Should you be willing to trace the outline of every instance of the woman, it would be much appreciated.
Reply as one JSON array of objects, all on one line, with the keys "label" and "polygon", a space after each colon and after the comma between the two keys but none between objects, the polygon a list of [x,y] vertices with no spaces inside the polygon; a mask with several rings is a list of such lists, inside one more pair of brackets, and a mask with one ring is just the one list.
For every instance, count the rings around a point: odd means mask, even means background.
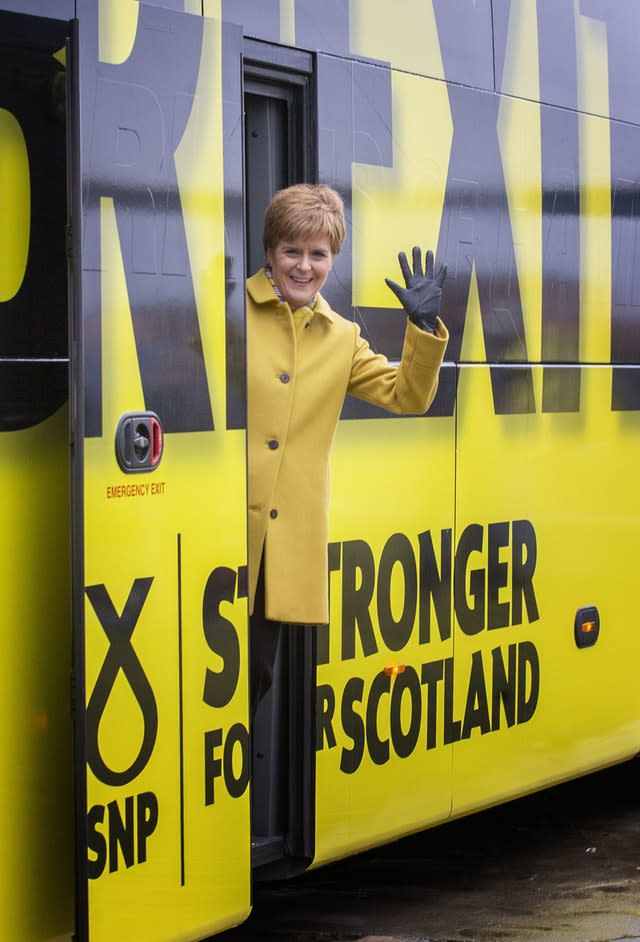
[{"label": "woman", "polygon": [[[320,293],[346,237],[342,198],[328,186],[299,184],[277,192],[266,210],[263,239],[268,264],[247,281],[249,590],[252,644],[254,704],[270,683],[270,665],[276,637],[269,623],[319,624],[328,622],[328,570],[327,561],[330,452],[344,399],[348,393],[395,413],[424,413],[434,397],[448,334],[438,315],[445,265],[433,275],[433,253],[427,253],[426,270],[423,274],[420,248],[413,248],[413,273],[403,252],[398,255],[406,286],[387,281],[408,314],[402,361],[397,367],[371,349],[356,324],[332,310]],[[255,658],[265,666],[258,671]]]}]

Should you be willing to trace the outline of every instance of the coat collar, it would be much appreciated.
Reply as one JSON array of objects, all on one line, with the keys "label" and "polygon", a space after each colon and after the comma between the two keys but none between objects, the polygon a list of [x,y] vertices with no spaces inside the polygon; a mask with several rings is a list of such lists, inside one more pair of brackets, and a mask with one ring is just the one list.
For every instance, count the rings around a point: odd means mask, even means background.
[{"label": "coat collar", "polygon": [[[280,302],[275,295],[271,283],[266,275],[264,268],[262,268],[247,280],[247,291],[253,301],[257,305],[268,305],[272,304],[276,306],[287,302]],[[318,295],[317,300],[314,310],[314,316],[320,314],[332,323],[335,317],[334,313],[327,302],[320,293]]]}]

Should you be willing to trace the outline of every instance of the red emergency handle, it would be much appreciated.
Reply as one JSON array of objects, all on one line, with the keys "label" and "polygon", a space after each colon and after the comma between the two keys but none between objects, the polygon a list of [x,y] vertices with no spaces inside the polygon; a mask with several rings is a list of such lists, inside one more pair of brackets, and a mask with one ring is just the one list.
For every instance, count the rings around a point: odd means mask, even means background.
[{"label": "red emergency handle", "polygon": [[156,417],[152,417],[150,423],[151,452],[150,459],[150,463],[151,467],[155,467],[160,460],[163,450],[163,430],[159,421]]}]

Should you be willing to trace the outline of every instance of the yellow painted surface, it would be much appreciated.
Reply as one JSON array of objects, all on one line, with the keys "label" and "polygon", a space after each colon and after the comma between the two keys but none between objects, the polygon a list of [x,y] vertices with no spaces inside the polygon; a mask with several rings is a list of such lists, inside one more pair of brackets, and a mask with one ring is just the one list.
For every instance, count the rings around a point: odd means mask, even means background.
[{"label": "yellow painted surface", "polygon": [[[542,281],[540,274],[542,263],[542,179],[540,123],[540,106],[531,102],[506,97],[501,100],[498,122],[498,133],[510,216],[525,330],[526,354],[529,360],[538,361],[541,355],[541,323]],[[516,350],[513,355],[517,358],[525,358],[523,350]],[[486,360],[486,354],[470,358],[482,362]],[[461,360],[470,359],[463,354]]]},{"label": "yellow painted surface", "polygon": [[501,85],[498,90],[504,94],[537,101],[540,97],[538,63],[538,40],[536,0],[520,0],[519,4],[512,4],[509,8],[507,39],[505,51],[505,59]]},{"label": "yellow painted surface", "polygon": [[[519,0],[518,4],[511,4],[509,10],[504,68],[501,85],[498,89],[503,94],[537,102],[540,98],[539,60],[537,12],[535,0]],[[609,113],[609,86],[607,34],[606,23],[581,11],[580,0],[573,0],[578,78],[578,110],[606,117]]]},{"label": "yellow painted surface", "polygon": [[[404,680],[392,679],[387,692],[377,695],[380,672],[395,664],[420,674],[424,663],[452,655],[452,638],[441,638],[432,616],[431,641],[419,643],[418,619],[401,650],[391,650],[381,632],[376,600],[381,588],[378,582],[369,609],[376,650],[365,656],[357,629],[354,656],[344,656],[343,640],[353,632],[343,626],[343,598],[348,595],[341,567],[330,575],[330,662],[318,666],[319,691],[331,688],[336,701],[331,725],[336,741],[331,748],[326,739],[317,754],[316,833],[316,865],[445,819],[450,809],[451,747],[427,749],[424,711],[416,748],[410,756],[398,760],[396,753],[417,719],[409,688],[394,698],[391,691]],[[412,565],[419,567],[420,549],[418,534],[431,530],[436,556],[440,560],[441,531],[452,525],[454,474],[454,418],[421,418],[342,421],[338,429],[332,460],[331,542],[344,544],[363,540],[373,557],[377,581],[386,543],[398,533],[411,548],[406,554],[408,569],[396,562],[388,578],[391,618],[401,622]],[[418,96],[443,128],[450,127],[446,90],[440,83],[428,82],[409,75],[393,73],[394,130],[394,168],[353,165],[353,296],[355,305],[398,307],[384,282],[384,276],[401,281],[396,254],[417,244],[435,249],[444,192],[449,140],[446,134],[429,142],[427,130],[411,120],[410,108]],[[366,730],[368,709],[374,738],[389,744],[389,760],[377,765]],[[340,770],[354,750],[363,752],[354,772]],[[354,703],[349,698],[357,677],[362,681],[362,698]],[[391,733],[391,712],[399,717],[401,735]],[[400,309],[388,315],[405,320]]]},{"label": "yellow painted surface", "polygon": [[31,195],[29,161],[24,134],[15,116],[5,109],[0,108],[0,197],[0,218],[2,222],[0,229],[0,303],[10,300],[19,291],[26,269],[30,237],[30,217]]},{"label": "yellow painted surface", "polygon": [[280,42],[295,46],[295,4],[294,0],[280,0]]},{"label": "yellow painted surface", "polygon": [[[70,938],[73,926],[73,842],[72,731],[70,696],[71,651],[68,412],[65,406],[45,421],[24,430],[0,432],[0,491],[3,495],[0,525],[0,596],[3,616],[0,637],[0,748],[3,758],[3,786],[0,792],[0,886],[0,938],[34,942]],[[4,311],[1,304],[18,295],[26,273],[31,235],[31,195],[30,164],[25,135],[16,116],[0,107],[0,319],[16,315],[15,308]],[[32,365],[30,377],[42,376],[47,367]],[[23,374],[25,400],[32,392]],[[4,320],[1,326],[10,333],[11,325]]]},{"label": "yellow painted surface", "polygon": [[390,16],[384,0],[350,0],[350,47],[353,53],[390,62],[393,68],[442,79],[444,72],[432,2],[421,0],[403,0],[395,9],[394,15]]},{"label": "yellow painted surface", "polygon": [[[640,524],[640,505],[634,475],[639,460],[639,415],[611,412],[611,367],[583,365],[579,413],[542,414],[543,368],[531,366],[534,412],[524,415],[495,415],[475,269],[470,284],[460,360],[478,364],[462,368],[455,418],[342,422],[338,430],[333,460],[332,542],[364,541],[371,549],[378,579],[382,551],[393,533],[407,534],[418,559],[417,533],[453,530],[453,552],[468,525],[480,526],[484,542],[459,574],[471,605],[473,586],[484,586],[486,608],[489,533],[499,542],[497,602],[510,605],[505,627],[489,627],[486,610],[478,633],[466,633],[453,613],[451,638],[442,640],[432,622],[432,640],[420,645],[418,614],[408,643],[398,652],[385,647],[376,606],[381,583],[377,582],[368,608],[377,649],[367,655],[357,630],[355,656],[345,657],[341,645],[344,590],[342,565],[331,576],[330,664],[319,664],[318,680],[324,714],[318,762],[316,865],[457,815],[473,811],[634,755],[640,741],[640,698],[633,674],[639,651],[629,624],[629,603],[634,591],[634,537]],[[393,168],[353,166],[353,292],[356,306],[393,306],[382,277],[397,278],[396,251],[437,246],[451,142],[448,98],[444,84],[393,71]],[[542,300],[540,106],[536,101],[504,97],[499,110],[498,135],[513,234],[528,360],[534,364],[541,358]],[[605,364],[610,356],[611,223],[608,124],[596,115],[580,115],[581,283],[580,362]],[[425,662],[443,660],[442,678],[432,683],[437,744],[426,749],[429,687],[423,682],[418,743],[410,756],[395,755],[390,719],[394,679],[371,707],[370,728],[390,757],[377,764],[370,752],[366,717],[373,681],[383,668],[397,663],[420,671]],[[519,520],[527,521],[536,537],[537,559],[533,582],[539,617],[529,623],[526,605],[521,624],[514,623],[512,554]],[[493,707],[493,659],[506,665],[519,651],[524,665],[522,698],[531,697],[532,667],[526,656],[537,659],[540,689],[530,718],[524,709],[509,726],[505,706]],[[516,57],[517,42],[532,28],[531,9],[524,4],[510,28],[507,78],[521,93],[532,62]],[[591,649],[577,650],[572,631],[577,608],[596,604],[602,620],[600,641]],[[391,576],[392,609],[400,619],[406,586],[399,566]],[[410,119],[418,102],[444,132],[429,138],[425,125]],[[453,658],[452,704],[445,706],[445,659]],[[406,693],[400,712],[402,731],[408,732],[413,712]],[[363,741],[362,758],[352,758]],[[351,761],[356,771],[340,768]]]},{"label": "yellow painted surface", "polygon": [[[410,256],[412,245],[436,249],[446,181],[446,173],[451,142],[452,126],[446,88],[442,83],[429,81],[399,72],[392,72],[393,129],[393,166],[389,168],[354,163],[352,176],[353,196],[353,301],[355,305],[372,306],[397,306],[397,300],[384,283],[384,276],[402,282],[397,258],[398,251],[403,250]],[[426,124],[414,120],[413,110],[418,102],[440,130],[435,137]]]},{"label": "yellow painted surface", "polygon": [[[640,520],[640,504],[634,470],[640,458],[640,418],[637,413],[617,414],[610,410],[611,370],[607,367],[582,368],[581,409],[579,413],[495,416],[491,399],[489,373],[486,367],[463,368],[459,386],[456,515],[456,539],[471,522],[485,527],[483,551],[472,553],[469,572],[486,566],[487,523],[527,519],[536,533],[537,557],[533,582],[539,617],[530,623],[525,613],[521,624],[514,624],[512,606],[506,627],[485,629],[472,636],[455,626],[456,717],[464,716],[472,653],[482,651],[489,705],[491,701],[491,650],[525,642],[533,643],[539,660],[539,697],[535,711],[527,722],[508,727],[502,711],[499,728],[482,735],[480,725],[454,747],[454,813],[463,813],[627,757],[636,752],[640,738],[640,697],[634,675],[640,647],[629,620],[635,591],[634,548]],[[601,617],[600,637],[595,647],[579,650],[574,641],[574,618],[578,607],[597,605]],[[513,589],[511,541],[499,550],[499,558],[507,567],[497,600],[511,605]],[[466,577],[467,595],[472,603],[470,577]]]},{"label": "yellow painted surface", "polygon": [[[113,201],[106,198],[101,203],[102,284],[103,438],[85,440],[85,585],[104,585],[117,614],[121,616],[135,580],[152,580],[129,641],[149,685],[157,710],[157,734],[149,760],[131,781],[105,783],[91,768],[87,769],[88,810],[98,818],[97,835],[90,836],[89,863],[101,872],[89,881],[89,925],[91,942],[110,940],[200,939],[244,919],[250,907],[249,789],[234,797],[224,781],[247,778],[240,741],[247,739],[247,604],[237,593],[237,572],[246,562],[245,471],[245,432],[224,429],[224,236],[221,125],[220,26],[207,19],[197,90],[189,124],[178,149],[176,160],[208,379],[216,411],[214,432],[165,435],[163,460],[154,472],[127,476],[117,467],[113,436],[119,417],[127,411],[145,409]],[[98,746],[105,765],[117,774],[132,766],[144,743],[145,723],[153,723],[148,704],[146,718],[138,696],[145,685],[124,667],[116,673],[99,725]],[[218,613],[232,625],[239,652],[238,678],[230,702],[214,708],[202,699],[207,669],[218,673],[231,665],[208,645],[206,591],[211,574],[223,567],[232,573],[235,581],[230,601],[221,602]],[[113,648],[88,597],[86,601],[86,691],[88,703]],[[132,859],[127,861],[121,848],[109,845],[109,814],[125,817],[129,806],[132,814]],[[140,850],[138,804],[157,807],[157,824]],[[143,493],[125,496],[114,487],[143,484]],[[213,796],[207,796],[207,781],[213,784]]]},{"label": "yellow painted surface", "polygon": [[611,328],[609,314],[611,306],[611,240],[612,236],[610,180],[611,176],[610,147],[610,124],[605,119],[583,114],[580,118],[580,165],[583,184],[580,191],[581,209],[581,229],[580,358],[581,362],[608,362],[611,357]]},{"label": "yellow painted surface", "polygon": [[574,0],[576,16],[578,81],[579,111],[607,117],[609,113],[609,80],[607,30],[606,22],[581,14],[579,8],[579,0]]},{"label": "yellow painted surface", "polygon": [[72,737],[70,701],[71,643],[70,594],[68,411],[64,407],[44,423],[22,431],[0,433],[0,489],[5,496],[0,527],[0,594],[3,610],[3,629],[0,635],[0,750],[5,758],[0,803],[0,831],[3,837],[0,858],[0,938],[37,942],[65,935],[69,940],[73,926],[73,850]]},{"label": "yellow painted surface", "polygon": [[[583,367],[579,413],[541,413],[542,367],[533,367],[534,412],[524,415],[495,415],[475,273],[471,279],[461,359],[478,364],[462,368],[455,417],[345,421],[338,429],[332,463],[333,486],[330,541],[342,557],[330,577],[329,661],[318,666],[319,691],[334,698],[317,755],[316,865],[630,756],[640,742],[640,703],[634,669],[639,653],[631,619],[640,506],[636,481],[640,444],[639,413],[612,413],[610,366]],[[235,781],[243,774],[241,749],[224,747],[231,729],[247,729],[247,601],[237,597],[237,573],[246,562],[245,432],[225,431],[224,242],[221,45],[220,23],[206,21],[198,88],[176,163],[216,432],[166,436],[163,461],[153,474],[134,476],[144,493],[117,497],[113,489],[133,482],[117,467],[112,440],[119,416],[144,405],[113,201],[102,200],[103,438],[85,442],[86,585],[104,585],[119,616],[136,579],[152,580],[130,640],[133,654],[152,690],[159,723],[152,755],[143,770],[125,785],[107,785],[87,770],[88,807],[104,810],[105,870],[89,883],[90,942],[201,938],[242,920],[250,907],[249,789],[234,798],[221,775],[215,776],[213,804],[206,801],[206,737],[221,732],[209,757]],[[9,614],[1,645],[0,743],[10,762],[0,807],[2,899],[0,937],[39,942],[71,933],[72,909],[71,725],[68,712],[70,655],[67,411],[63,409],[36,429],[0,435],[0,488],[9,495],[0,532],[3,606]],[[453,130],[432,4],[405,0],[402,17],[372,16],[370,0],[350,0],[351,51],[392,62],[393,167],[353,166],[353,304],[395,307],[383,276],[398,279],[397,251],[437,246]],[[541,211],[540,116],[535,3],[511,4],[498,128],[530,361],[541,355]],[[580,150],[581,265],[580,362],[606,364],[610,356],[611,213],[606,34],[604,25],[580,14],[576,0]],[[450,531],[454,555],[466,527],[480,526],[484,542],[461,573],[468,602],[479,585],[487,593],[488,528],[507,525],[498,557],[505,575],[495,598],[510,609],[506,625],[466,633],[453,613],[449,636],[431,612],[431,637],[420,639],[420,601],[406,642],[393,648],[381,627],[379,597],[388,585],[391,619],[400,621],[427,532],[433,540],[436,566],[445,573],[441,542]],[[14,117],[0,109],[0,169],[12,183],[0,191],[0,217],[10,220],[0,238],[0,301],[14,297],[22,281],[29,244],[29,166],[23,134]],[[219,672],[228,664],[208,645],[202,606],[210,575],[223,568],[234,581],[233,597],[219,608],[238,640],[240,672],[230,703],[214,709],[202,700],[207,669]],[[121,668],[115,678],[99,728],[99,754],[116,773],[132,765],[144,741],[145,719],[131,676]],[[536,652],[540,688],[532,715],[509,726],[505,707],[492,708],[493,661],[513,650]],[[114,65],[126,61],[134,45],[140,7],[135,0],[101,0],[99,58]],[[535,535],[537,555],[532,581],[539,618],[513,623],[513,521],[526,521]],[[361,552],[374,563],[372,596],[359,611],[371,618],[371,631],[358,622],[353,653],[343,606],[363,589],[344,582],[345,552]],[[159,820],[142,847],[139,820],[133,819],[133,861],[127,867],[122,850],[106,841],[109,819],[153,795]],[[111,644],[88,599],[86,603],[86,689],[91,697]],[[573,640],[573,615],[582,605],[598,605],[602,634],[595,648],[579,651]],[[403,542],[406,563],[381,574],[381,562],[394,540]],[[294,42],[293,3],[280,0],[281,40]],[[393,696],[413,670],[420,683],[421,699]],[[446,721],[445,665],[451,665],[453,698]],[[221,0],[203,0],[205,16],[221,17]],[[420,725],[410,754],[398,755],[417,719]],[[446,722],[460,723],[460,736],[447,739]],[[400,672],[384,686],[383,670],[395,666]],[[187,0],[186,11],[199,14],[201,0]],[[423,671],[436,671],[429,688]],[[376,650],[363,651],[365,635]]]},{"label": "yellow painted surface", "polygon": [[[427,749],[424,712],[416,748],[410,756],[399,761],[390,734],[391,690],[396,678],[374,707],[369,705],[372,683],[384,668],[397,664],[420,673],[424,662],[452,655],[452,639],[442,640],[432,620],[431,642],[419,644],[417,618],[406,644],[399,650],[391,650],[381,634],[375,594],[369,608],[377,650],[366,657],[357,631],[354,657],[344,659],[342,622],[343,574],[341,570],[330,575],[330,663],[318,666],[318,683],[333,689],[336,703],[332,726],[336,744],[317,751],[316,840],[316,863],[322,863],[425,826],[448,815],[450,799],[451,748]],[[419,532],[432,531],[436,554],[440,559],[440,532],[451,525],[454,480],[453,419],[412,418],[343,422],[338,431],[332,465],[333,494],[330,533],[331,542],[364,541],[372,553],[377,574],[384,546],[394,534],[403,534],[412,547],[409,556],[419,566]],[[394,565],[390,578],[391,610],[396,621],[402,618],[407,578],[401,565]],[[389,761],[377,765],[373,760],[365,730],[367,709],[374,712],[378,738],[389,743]],[[364,681],[362,702],[354,703],[349,711],[360,718],[346,724],[342,713],[346,687],[359,677]],[[356,770],[349,774],[339,770],[345,753],[355,748],[362,748],[362,757]],[[405,691],[399,709],[402,731],[407,735],[412,722],[409,695]],[[353,723],[359,727],[354,745]]]},{"label": "yellow painted surface", "polygon": [[118,64],[127,60],[134,46],[139,14],[139,0],[100,0],[98,8],[99,16],[99,55],[100,61]]}]

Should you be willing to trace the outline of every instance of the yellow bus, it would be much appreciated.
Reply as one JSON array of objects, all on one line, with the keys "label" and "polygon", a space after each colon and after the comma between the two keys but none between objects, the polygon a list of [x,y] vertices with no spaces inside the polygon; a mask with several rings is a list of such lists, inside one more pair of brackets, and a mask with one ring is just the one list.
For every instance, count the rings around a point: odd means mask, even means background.
[{"label": "yellow bus", "polygon": [[[640,10],[633,0],[327,0],[0,0],[0,529],[2,630],[0,736],[3,757],[0,937],[20,942],[185,942],[205,939],[247,918],[254,880],[290,875],[634,756],[640,747],[639,640],[635,636],[636,540],[640,532],[640,93],[636,63]],[[441,308],[451,336],[437,397],[425,417],[396,418],[348,399],[332,455],[329,625],[281,632],[274,681],[250,728],[246,546],[245,276],[262,264],[261,218],[274,190],[300,180],[331,183],[344,197],[350,232],[325,294],[334,308],[356,319],[374,348],[398,359],[405,324],[383,277],[396,277],[398,250],[429,246],[450,267]]]}]

